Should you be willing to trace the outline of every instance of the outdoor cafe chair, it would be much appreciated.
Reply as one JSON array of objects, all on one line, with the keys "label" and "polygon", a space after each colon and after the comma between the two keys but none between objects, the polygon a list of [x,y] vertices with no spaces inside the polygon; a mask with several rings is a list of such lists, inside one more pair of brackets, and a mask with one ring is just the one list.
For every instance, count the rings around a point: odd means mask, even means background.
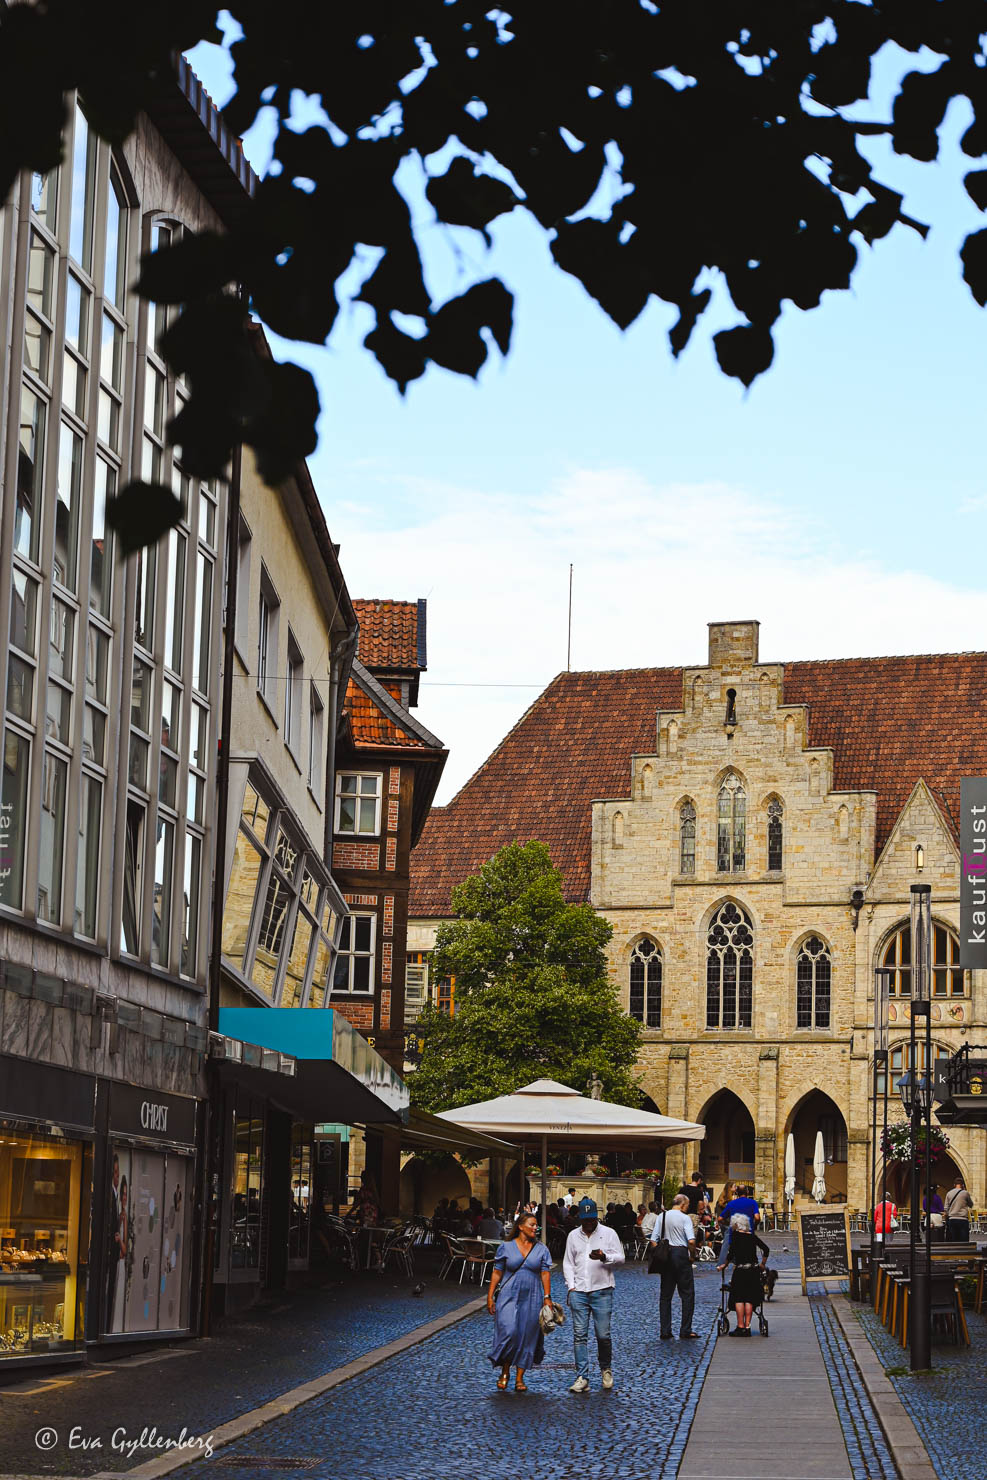
[{"label": "outdoor cafe chair", "polygon": [[360,1265],[359,1252],[355,1235],[342,1218],[329,1214],[326,1219],[327,1232],[331,1241],[342,1247],[344,1262],[354,1271],[359,1269]]},{"label": "outdoor cafe chair", "polygon": [[951,1334],[954,1345],[959,1345],[961,1331],[965,1344],[971,1345],[963,1307],[962,1297],[953,1272],[937,1272],[932,1274],[930,1293],[931,1314],[934,1329],[937,1322],[943,1324]]},{"label": "outdoor cafe chair", "polygon": [[478,1277],[481,1284],[484,1282],[488,1267],[492,1269],[494,1262],[494,1256],[481,1239],[464,1239],[462,1245],[465,1256],[463,1268],[460,1277],[460,1284],[468,1266],[470,1270],[470,1275],[472,1279],[474,1270],[478,1270]]},{"label": "outdoor cafe chair", "polygon": [[382,1247],[380,1259],[381,1267],[386,1269],[388,1261],[392,1257],[411,1279],[414,1275],[413,1251],[415,1230],[414,1225],[409,1223],[403,1228],[395,1229],[389,1234]]},{"label": "outdoor cafe chair", "polygon": [[440,1236],[447,1252],[439,1273],[439,1278],[444,1279],[450,1276],[454,1270],[456,1263],[462,1261],[463,1265],[460,1276],[460,1283],[462,1283],[462,1275],[465,1270],[467,1256],[466,1251],[461,1242],[456,1236],[444,1233]]}]

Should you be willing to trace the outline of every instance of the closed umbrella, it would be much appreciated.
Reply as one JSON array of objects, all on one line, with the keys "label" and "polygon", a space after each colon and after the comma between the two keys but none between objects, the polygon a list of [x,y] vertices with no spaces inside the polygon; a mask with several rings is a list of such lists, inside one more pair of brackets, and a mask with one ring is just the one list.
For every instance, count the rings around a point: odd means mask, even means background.
[{"label": "closed umbrella", "polygon": [[790,1132],[787,1137],[784,1169],[785,1173],[784,1194],[788,1204],[789,1226],[791,1219],[791,1210],[796,1188],[796,1159],[794,1135]]},{"label": "closed umbrella", "polygon": [[822,1203],[825,1199],[827,1191],[825,1177],[826,1162],[822,1132],[817,1130],[813,1162],[814,1181],[812,1187],[812,1196],[818,1203]]},{"label": "closed umbrella", "polygon": [[548,1146],[576,1149],[591,1146],[600,1150],[634,1150],[649,1142],[660,1141],[667,1145],[704,1139],[705,1126],[588,1097],[556,1081],[541,1079],[519,1089],[512,1094],[440,1112],[440,1117],[465,1128],[503,1136],[516,1143],[526,1140],[540,1143],[541,1165],[542,1240],[547,1237],[547,1167]]}]

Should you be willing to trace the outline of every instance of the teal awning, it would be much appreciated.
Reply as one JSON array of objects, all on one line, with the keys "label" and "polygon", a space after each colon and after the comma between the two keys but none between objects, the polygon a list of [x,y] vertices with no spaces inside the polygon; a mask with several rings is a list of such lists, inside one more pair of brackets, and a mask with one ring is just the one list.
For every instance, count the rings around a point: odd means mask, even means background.
[{"label": "teal awning", "polygon": [[272,1075],[272,1080],[285,1079],[285,1084],[272,1084],[271,1096],[305,1119],[348,1123],[396,1123],[406,1119],[410,1100],[408,1088],[402,1077],[372,1048],[342,1015],[330,1009],[290,1008],[220,1008],[219,1031],[228,1038],[291,1056],[296,1062],[294,1076]]}]

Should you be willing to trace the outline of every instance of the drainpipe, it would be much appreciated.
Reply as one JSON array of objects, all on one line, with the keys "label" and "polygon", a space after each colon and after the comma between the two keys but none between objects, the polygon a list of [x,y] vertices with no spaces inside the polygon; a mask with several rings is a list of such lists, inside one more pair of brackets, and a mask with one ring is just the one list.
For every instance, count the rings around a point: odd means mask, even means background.
[{"label": "drainpipe", "polygon": [[337,729],[350,668],[356,653],[359,631],[359,626],[347,629],[344,636],[333,645],[330,661],[329,707],[328,728],[329,743],[327,749],[324,842],[324,856],[331,875],[334,825],[334,801],[335,785]]}]

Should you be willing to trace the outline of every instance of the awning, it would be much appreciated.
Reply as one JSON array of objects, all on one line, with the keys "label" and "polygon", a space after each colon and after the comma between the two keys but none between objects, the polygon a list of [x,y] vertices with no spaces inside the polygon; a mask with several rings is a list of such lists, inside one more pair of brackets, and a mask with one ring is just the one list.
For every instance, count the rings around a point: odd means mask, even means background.
[{"label": "awning", "polygon": [[398,1142],[402,1149],[417,1149],[476,1152],[485,1157],[499,1155],[515,1161],[521,1154],[520,1148],[478,1131],[460,1127],[418,1108],[410,1108],[406,1122],[398,1127],[374,1125],[370,1128],[387,1140]]},{"label": "awning", "polygon": [[288,1008],[221,1008],[219,1028],[223,1043],[216,1046],[223,1061],[222,1076],[263,1097],[302,1120],[314,1122],[338,1121],[350,1124],[399,1124],[408,1116],[409,1090],[404,1081],[342,1015],[330,1009]]}]

